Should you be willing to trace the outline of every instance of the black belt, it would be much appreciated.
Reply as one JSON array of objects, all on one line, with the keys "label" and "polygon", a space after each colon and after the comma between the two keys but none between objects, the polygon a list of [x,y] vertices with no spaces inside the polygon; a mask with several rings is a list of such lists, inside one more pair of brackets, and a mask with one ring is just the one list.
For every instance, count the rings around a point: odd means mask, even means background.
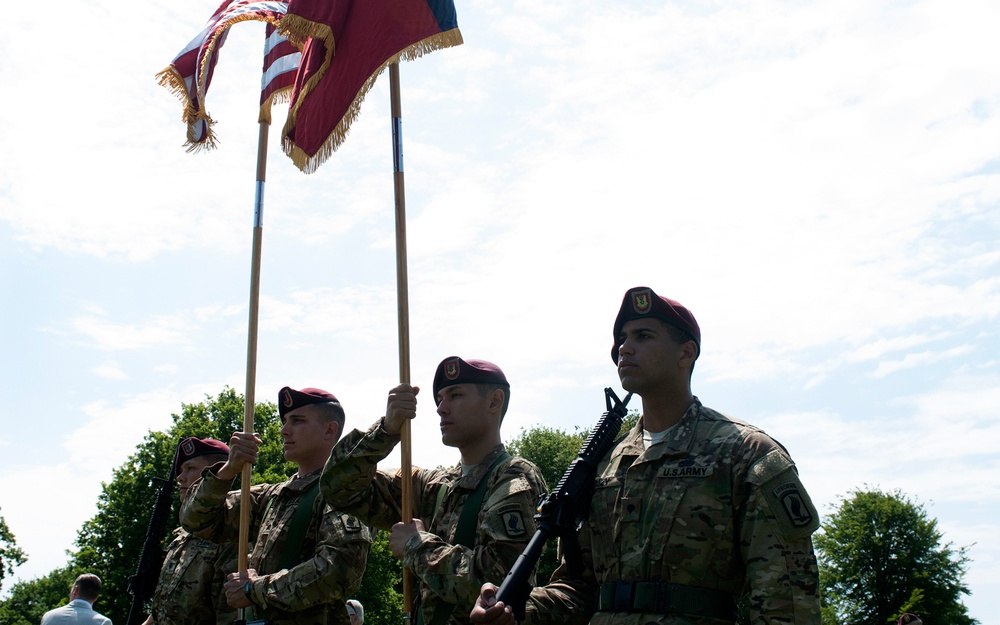
[{"label": "black belt", "polygon": [[737,614],[737,605],[735,596],[727,592],[673,583],[620,581],[605,583],[600,586],[598,605],[598,611],[609,612],[639,612],[664,614],[675,613],[704,616],[717,619],[735,622]]}]

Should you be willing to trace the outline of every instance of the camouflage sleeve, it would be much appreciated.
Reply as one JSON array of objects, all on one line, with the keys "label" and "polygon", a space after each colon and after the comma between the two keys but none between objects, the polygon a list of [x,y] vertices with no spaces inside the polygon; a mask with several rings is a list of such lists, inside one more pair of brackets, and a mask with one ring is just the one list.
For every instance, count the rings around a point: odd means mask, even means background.
[{"label": "camouflage sleeve", "polygon": [[219,545],[214,562],[214,577],[211,592],[213,596],[213,600],[217,625],[231,625],[238,617],[237,610],[228,605],[224,585],[228,574],[239,569],[238,560],[238,549],[236,543],[227,542]]},{"label": "camouflage sleeve", "polygon": [[383,431],[380,419],[366,432],[354,430],[341,439],[334,448],[323,470],[320,480],[322,496],[337,510],[358,516],[365,523],[376,528],[387,530],[401,518],[401,488],[398,481],[391,476],[377,470],[377,463],[388,455],[401,438]]},{"label": "camouflage sleeve", "polygon": [[819,527],[818,515],[799,478],[793,462],[782,449],[773,449],[750,465],[746,480],[749,484],[749,495],[742,511],[738,511],[741,519],[740,538],[743,558],[746,563],[750,597],[751,622],[817,625],[821,622],[818,584],[818,570],[810,535]]},{"label": "camouflage sleeve", "polygon": [[370,531],[353,517],[334,510],[329,504],[325,504],[319,532],[319,539],[313,557],[289,569],[284,569],[276,573],[259,577],[251,587],[251,596],[256,604],[264,608],[298,612],[319,604],[347,600],[359,589],[366,566],[371,540]]},{"label": "camouflage sleeve", "polygon": [[598,585],[593,572],[593,560],[590,546],[593,539],[590,524],[585,523],[579,534],[579,545],[584,568],[579,576],[570,577],[562,551],[562,545],[559,546],[560,565],[553,573],[547,586],[533,588],[526,605],[524,625],[586,625],[595,611]]},{"label": "camouflage sleeve", "polygon": [[239,493],[228,493],[233,481],[220,480],[210,468],[204,471],[201,478],[196,482],[179,511],[179,518],[184,529],[201,538],[215,542],[233,541],[238,537],[231,529],[234,525],[238,533],[239,524],[238,511]]},{"label": "camouflage sleeve", "polygon": [[[478,518],[477,538],[474,549],[449,543],[448,538],[424,531],[410,538],[404,549],[403,564],[415,572],[425,587],[445,601],[461,607],[462,611],[471,610],[479,594],[481,585],[488,581],[499,585],[535,532],[534,511],[540,497],[546,492],[544,480],[534,465],[515,456],[488,478],[491,483]],[[456,519],[450,532],[455,532]]]}]

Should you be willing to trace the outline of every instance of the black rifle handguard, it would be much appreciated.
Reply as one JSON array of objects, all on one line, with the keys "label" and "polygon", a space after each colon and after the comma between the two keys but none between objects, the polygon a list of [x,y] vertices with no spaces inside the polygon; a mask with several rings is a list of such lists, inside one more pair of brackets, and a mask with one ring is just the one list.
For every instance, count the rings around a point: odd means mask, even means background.
[{"label": "black rifle handguard", "polygon": [[129,578],[128,591],[133,597],[126,625],[138,625],[144,621],[144,605],[154,594],[165,555],[161,547],[172,506],[175,482],[172,470],[169,479],[153,477],[154,484],[158,485],[159,491],[150,518],[144,543],[135,575]]},{"label": "black rifle handguard", "polygon": [[[497,593],[497,600],[510,607],[518,620],[523,621],[527,599],[532,587],[528,581],[537,563],[546,540],[554,535],[574,545],[577,533],[587,517],[592,496],[595,476],[598,463],[612,448],[627,413],[626,406],[632,395],[628,394],[622,402],[610,388],[605,388],[607,409],[584,443],[577,457],[572,462],[553,491],[541,499],[535,519],[537,525],[535,533],[506,576]],[[563,553],[571,569],[578,569],[583,565],[578,552],[574,554]],[[571,575],[580,574],[579,570],[570,570]]]}]

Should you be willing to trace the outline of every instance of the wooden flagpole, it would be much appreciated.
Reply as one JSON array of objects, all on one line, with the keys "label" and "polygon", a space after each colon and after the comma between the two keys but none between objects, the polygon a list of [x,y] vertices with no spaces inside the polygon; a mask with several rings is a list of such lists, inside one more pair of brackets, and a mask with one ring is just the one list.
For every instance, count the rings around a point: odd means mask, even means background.
[{"label": "wooden flagpole", "polygon": [[[401,111],[399,67],[398,62],[389,65],[392,126],[396,241],[397,293],[399,356],[400,383],[410,383],[410,370],[407,265],[404,176],[402,146]],[[409,523],[413,520],[412,501],[411,423],[406,419],[401,428],[401,494],[402,522]],[[414,617],[413,573],[404,567],[403,578],[404,623],[411,623]]]},{"label": "wooden flagpole", "polygon": [[[248,334],[245,404],[243,431],[251,434],[254,430],[255,385],[256,367],[261,255],[262,243],[262,225],[263,203],[269,123],[261,120],[259,128],[253,234]],[[242,470],[239,540],[238,549],[238,567],[241,574],[247,570],[250,520],[250,490],[253,466],[247,463]],[[245,609],[241,609],[240,619],[245,621]]]}]

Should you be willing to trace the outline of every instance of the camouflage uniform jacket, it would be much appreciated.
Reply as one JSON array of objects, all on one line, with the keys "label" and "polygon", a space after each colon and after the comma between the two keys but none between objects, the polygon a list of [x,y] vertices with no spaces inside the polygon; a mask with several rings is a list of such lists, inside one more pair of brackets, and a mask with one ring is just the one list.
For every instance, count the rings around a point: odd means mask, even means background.
[{"label": "camouflage uniform jacket", "polygon": [[223,586],[227,574],[236,569],[236,548],[229,543],[219,545],[198,538],[181,528],[177,528],[168,547],[152,602],[151,613],[155,625],[204,625],[210,623],[229,625],[237,618],[237,611],[227,605]]},{"label": "camouflage uniform jacket", "polygon": [[[403,563],[420,579],[420,600],[423,622],[430,625],[436,604],[443,601],[456,606],[448,622],[453,624],[469,624],[469,614],[485,581],[500,583],[535,531],[533,516],[538,500],[545,491],[544,479],[536,466],[520,457],[511,457],[501,462],[488,478],[487,491],[479,514],[473,549],[455,543],[455,534],[464,503],[504,448],[500,445],[491,451],[484,460],[464,477],[460,465],[446,470],[413,470],[413,516],[423,521],[426,530],[412,537],[405,545]],[[376,470],[376,463],[387,456],[400,439],[384,431],[379,421],[367,433],[355,430],[344,437],[334,449],[321,477],[322,494],[341,509],[357,515],[373,527],[388,530],[401,518],[401,479]]]},{"label": "camouflage uniform jacket", "polygon": [[586,571],[578,578],[569,578],[563,565],[553,575],[550,585],[533,591],[527,608],[526,623],[613,625],[717,625],[723,621],[693,614],[594,611],[600,584],[622,581],[666,582],[721,591],[737,596],[750,592],[750,623],[820,625],[818,572],[810,535],[818,528],[818,516],[785,449],[759,429],[706,408],[695,398],[680,422],[669,431],[665,439],[644,451],[641,420],[600,463],[589,518],[579,537]]},{"label": "camouflage uniform jacket", "polygon": [[[250,540],[254,545],[247,564],[260,575],[250,587],[256,618],[266,617],[276,625],[349,625],[349,619],[344,602],[358,589],[365,569],[371,541],[370,531],[354,517],[335,510],[319,494],[313,504],[313,510],[298,559],[299,563],[289,569],[278,570],[291,519],[301,497],[319,477],[318,471],[305,476],[289,478],[285,483],[256,485],[250,489]],[[207,540],[236,542],[238,538],[241,491],[228,492],[232,482],[222,481],[214,474],[221,464],[205,470],[182,506],[181,521],[185,529]]]}]

